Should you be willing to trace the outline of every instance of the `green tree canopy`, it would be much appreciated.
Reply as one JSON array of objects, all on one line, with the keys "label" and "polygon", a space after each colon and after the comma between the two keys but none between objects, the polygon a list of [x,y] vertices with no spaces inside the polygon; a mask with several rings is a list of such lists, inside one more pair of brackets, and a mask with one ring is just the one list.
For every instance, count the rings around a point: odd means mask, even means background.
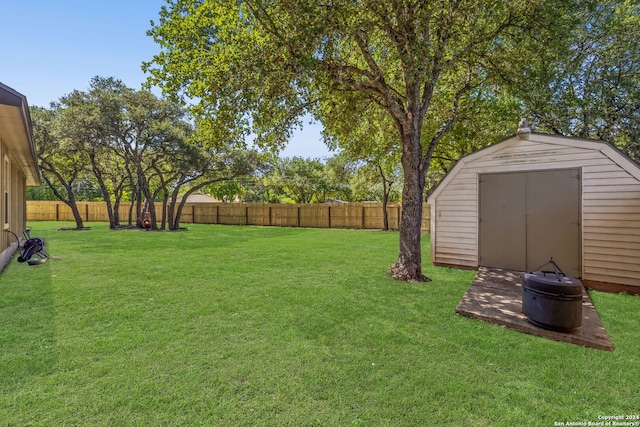
[{"label": "green tree canopy", "polygon": [[194,112],[208,123],[207,131],[236,135],[255,131],[258,143],[278,148],[285,142],[303,114],[314,109],[319,102],[324,102],[324,120],[340,121],[353,116],[348,109],[371,104],[386,114],[395,129],[404,177],[399,257],[390,274],[402,280],[423,280],[420,230],[425,179],[435,149],[456,121],[461,99],[486,78],[494,57],[516,37],[522,37],[527,30],[557,23],[556,16],[559,6],[553,1],[444,0],[440,2],[390,1],[286,1],[177,0],[162,8],[160,21],[148,32],[162,49],[144,68],[152,73],[151,82],[159,84],[174,98],[195,102]]},{"label": "green tree canopy", "polygon": [[85,179],[90,169],[90,160],[82,142],[65,136],[65,128],[60,124],[61,113],[63,109],[59,103],[53,103],[50,109],[39,107],[30,107],[34,140],[36,147],[38,162],[42,176],[46,184],[57,198],[70,207],[76,223],[76,228],[81,229],[85,226],[76,202],[75,186]]},{"label": "green tree canopy", "polygon": [[531,39],[520,46],[520,61],[514,61],[514,68],[503,69],[507,89],[524,103],[526,115],[532,118],[533,125],[541,131],[576,137],[604,140],[615,144],[637,160],[640,160],[640,48],[640,3],[630,0],[587,1],[587,7],[577,9],[574,14],[565,16],[565,20],[570,18],[571,31],[555,35],[554,42],[557,48],[544,50]]},{"label": "green tree canopy", "polygon": [[325,172],[324,164],[318,159],[308,159],[297,157],[279,159],[275,167],[270,176],[273,181],[277,182],[287,198],[294,203],[324,202],[329,188],[328,178]]},{"label": "green tree canopy", "polygon": [[[34,132],[39,150],[38,155],[45,174],[45,180],[55,192],[60,188],[65,189],[65,194],[58,192],[56,196],[71,206],[75,205],[74,183],[89,178],[97,182],[107,205],[111,227],[118,227],[120,223],[118,206],[125,193],[129,193],[140,226],[144,211],[150,212],[150,228],[158,228],[158,220],[155,210],[155,201],[163,201],[163,207],[160,218],[160,228],[179,229],[180,213],[186,197],[178,204],[179,195],[187,195],[213,183],[241,178],[252,173],[260,161],[258,153],[242,149],[243,141],[231,140],[210,140],[214,135],[197,121],[193,121],[185,109],[173,102],[157,97],[149,91],[131,89],[115,78],[93,77],[88,91],[76,90],[64,96],[50,109],[34,109]],[[83,219],[74,211],[79,228]]]}]

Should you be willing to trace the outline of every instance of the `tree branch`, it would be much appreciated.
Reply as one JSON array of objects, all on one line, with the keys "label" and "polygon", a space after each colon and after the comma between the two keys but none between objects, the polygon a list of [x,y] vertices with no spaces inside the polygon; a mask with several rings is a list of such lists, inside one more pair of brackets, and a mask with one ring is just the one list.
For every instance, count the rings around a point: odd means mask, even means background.
[{"label": "tree branch", "polygon": [[472,71],[469,70],[466,83],[458,90],[455,96],[453,107],[448,120],[441,126],[430,142],[426,153],[421,162],[421,167],[422,173],[426,173],[429,167],[432,156],[435,149],[441,139],[453,126],[456,122],[458,118],[459,103],[463,95],[469,91],[472,87],[471,83],[472,75]]}]

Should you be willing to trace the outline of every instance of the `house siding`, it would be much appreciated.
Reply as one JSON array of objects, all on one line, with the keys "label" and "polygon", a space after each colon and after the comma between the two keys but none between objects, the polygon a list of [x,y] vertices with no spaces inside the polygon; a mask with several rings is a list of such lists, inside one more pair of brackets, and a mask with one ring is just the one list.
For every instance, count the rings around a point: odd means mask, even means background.
[{"label": "house siding", "polygon": [[34,144],[32,135],[30,115],[26,97],[0,82],[0,216],[3,230],[0,234],[0,269],[5,268],[17,246],[15,239],[11,234],[4,231],[12,231],[19,235],[26,225],[26,185],[40,185],[40,180]]},{"label": "house siding", "polygon": [[[26,182],[25,177],[13,160],[9,151],[2,137],[2,131],[0,128],[0,214],[2,227],[3,231],[0,235],[0,270],[4,268],[9,261],[17,246],[14,237],[9,233],[3,230],[9,230],[14,232],[19,235],[26,225],[25,197],[26,191]],[[9,215],[9,223],[5,223],[5,208]],[[6,204],[5,197],[5,190],[8,190],[8,204]],[[5,159],[8,159],[8,168]]]},{"label": "house siding", "polygon": [[479,236],[478,231],[479,199],[478,181],[480,175],[486,173],[517,172],[580,168],[582,172],[582,280],[636,286],[640,286],[640,168],[607,144],[599,142],[536,134],[531,134],[527,140],[514,137],[462,159],[429,198],[432,211],[432,261],[437,265],[447,265],[477,268],[479,264],[478,255]]}]

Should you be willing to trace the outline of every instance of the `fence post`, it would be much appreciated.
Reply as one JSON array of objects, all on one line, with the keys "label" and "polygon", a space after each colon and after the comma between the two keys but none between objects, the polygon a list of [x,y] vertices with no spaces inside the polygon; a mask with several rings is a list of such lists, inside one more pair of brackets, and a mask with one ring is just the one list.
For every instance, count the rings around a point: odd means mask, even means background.
[{"label": "fence post", "polygon": [[331,206],[328,206],[328,228],[332,228],[331,217]]}]

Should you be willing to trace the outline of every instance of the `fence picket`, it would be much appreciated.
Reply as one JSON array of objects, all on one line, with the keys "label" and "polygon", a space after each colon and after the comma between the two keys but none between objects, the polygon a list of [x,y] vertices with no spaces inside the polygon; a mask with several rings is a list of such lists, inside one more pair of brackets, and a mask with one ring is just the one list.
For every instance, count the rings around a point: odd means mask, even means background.
[{"label": "fence picket", "polygon": [[[292,227],[383,229],[382,203],[302,204],[269,204],[247,203],[187,203],[181,214],[181,223],[225,224],[234,225],[258,225]],[[27,221],[74,221],[71,210],[65,203],[54,201],[27,201]],[[78,202],[79,211],[85,213],[83,220],[97,222],[109,222],[105,202]],[[401,204],[388,204],[389,229],[398,230],[401,213]],[[430,211],[429,206],[426,202],[423,206],[422,233],[429,233],[430,221]],[[126,223],[130,205],[126,203],[120,206],[120,218]],[[156,203],[156,210],[159,218],[163,203]],[[136,218],[132,218],[135,225]]]}]

